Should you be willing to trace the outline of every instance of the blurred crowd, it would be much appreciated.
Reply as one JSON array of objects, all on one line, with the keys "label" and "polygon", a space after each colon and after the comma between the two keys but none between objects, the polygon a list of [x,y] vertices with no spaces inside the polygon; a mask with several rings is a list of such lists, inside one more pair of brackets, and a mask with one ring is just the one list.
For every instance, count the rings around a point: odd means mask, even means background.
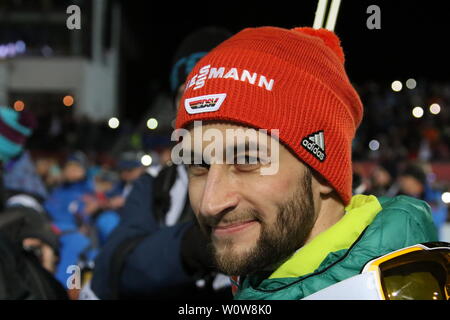
[{"label": "blurred crowd", "polygon": [[[162,241],[170,248],[172,239],[177,239],[186,272],[194,280],[176,279],[180,282],[192,283],[201,288],[210,280],[200,266],[209,262],[203,262],[201,241],[187,215],[185,174],[180,167],[166,173],[171,166],[169,146],[153,150],[145,150],[140,144],[127,145],[116,153],[109,152],[119,137],[103,123],[97,123],[85,118],[43,114],[33,115],[28,109],[18,112],[9,107],[0,107],[0,157],[3,167],[2,209],[4,213],[0,215],[0,230],[8,234],[36,257],[41,264],[69,293],[69,297],[78,298],[79,286],[70,287],[71,279],[70,266],[80,266],[82,283],[89,282],[97,258],[113,233],[126,218],[124,209],[133,184],[141,178],[140,191],[146,188],[141,176],[160,177],[153,189],[153,193],[140,196],[145,200],[160,193],[159,189],[168,191],[155,200],[172,201],[172,207],[165,204],[162,208],[166,216],[144,231],[135,233],[128,238],[155,242],[151,248],[161,247]],[[358,87],[365,109],[364,119],[354,142],[354,162],[370,161],[374,164],[369,171],[354,170],[353,193],[381,196],[407,195],[425,200],[431,205],[435,226],[441,231],[448,218],[448,204],[443,202],[441,195],[450,188],[450,182],[437,179],[430,166],[431,161],[450,162],[450,113],[448,109],[450,98],[450,85],[438,84],[418,80],[417,88],[395,92],[383,83],[369,82]],[[203,52],[213,48],[214,42],[206,49],[194,47],[204,42],[194,41],[180,51],[187,57],[187,49]],[[172,75],[174,100],[186,75]],[[28,221],[31,227],[13,233],[12,221]],[[421,104],[426,111],[420,119],[411,116],[411,108]],[[427,107],[436,102],[442,107],[438,114],[429,114]],[[137,230],[146,223],[139,217],[129,229]],[[144,154],[153,154],[151,165],[142,161]],[[141,290],[137,284],[128,286],[134,290],[132,296]],[[166,269],[164,254],[160,254],[161,268]],[[221,287],[217,283],[218,275],[214,274],[214,288]],[[173,60],[187,64],[181,55]],[[145,261],[145,255],[136,256],[136,261]],[[180,245],[180,235],[189,246]],[[137,246],[136,242],[132,242],[126,252]],[[176,197],[183,198],[173,209]],[[149,243],[145,252],[151,257]],[[162,277],[163,271],[151,269]],[[102,298],[101,288],[95,293]],[[368,146],[375,139],[377,146]],[[198,243],[199,252],[192,252]],[[137,207],[144,208],[141,204],[132,203]],[[130,135],[125,129],[121,134]],[[178,212],[173,219],[172,211]],[[17,208],[24,209],[18,214]]]},{"label": "blurred crowd", "polygon": [[[363,160],[371,160],[395,162],[412,160],[429,161],[450,161],[450,112],[448,108],[450,101],[450,83],[438,83],[424,79],[407,79],[415,85],[408,87],[400,84],[401,91],[395,91],[390,87],[390,83],[381,83],[373,81],[369,81],[356,87],[364,105],[364,117],[361,125],[358,129],[353,145],[353,157],[354,161]],[[372,141],[376,143],[369,148],[370,141]]]}]

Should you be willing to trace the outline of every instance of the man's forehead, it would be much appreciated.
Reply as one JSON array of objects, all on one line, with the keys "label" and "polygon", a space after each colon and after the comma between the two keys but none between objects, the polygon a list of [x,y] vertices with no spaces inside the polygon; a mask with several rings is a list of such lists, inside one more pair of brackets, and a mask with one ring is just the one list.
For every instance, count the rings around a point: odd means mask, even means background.
[{"label": "man's forehead", "polygon": [[[201,126],[203,130],[204,129],[216,129],[220,130],[233,129],[241,129],[245,130],[248,129],[252,129],[257,130],[252,127],[247,126],[235,123],[219,121],[210,120],[208,121],[202,121],[202,123],[197,126]],[[192,123],[188,128],[189,132],[193,132],[194,128],[194,124]]]},{"label": "man's forehead", "polygon": [[273,139],[267,129],[260,129],[239,124],[233,123],[210,121],[200,123],[202,124],[191,125],[187,128],[191,138],[195,140],[200,134],[204,142],[216,140],[219,135],[222,139],[224,146],[236,145],[237,142],[246,142],[246,146],[250,145],[270,144],[270,140]]}]

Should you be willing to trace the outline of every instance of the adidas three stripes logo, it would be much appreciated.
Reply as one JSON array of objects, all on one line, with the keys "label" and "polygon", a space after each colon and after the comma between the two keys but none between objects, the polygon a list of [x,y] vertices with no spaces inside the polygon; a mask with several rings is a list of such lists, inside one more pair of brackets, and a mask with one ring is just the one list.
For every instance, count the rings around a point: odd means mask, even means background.
[{"label": "adidas three stripes logo", "polygon": [[303,138],[301,144],[304,148],[316,158],[320,161],[322,162],[326,159],[325,144],[324,131],[322,130],[313,133]]}]

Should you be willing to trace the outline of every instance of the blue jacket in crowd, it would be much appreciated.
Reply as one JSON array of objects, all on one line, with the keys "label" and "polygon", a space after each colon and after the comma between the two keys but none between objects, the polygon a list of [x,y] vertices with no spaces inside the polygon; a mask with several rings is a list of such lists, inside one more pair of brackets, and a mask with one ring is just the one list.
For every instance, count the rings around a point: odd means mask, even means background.
[{"label": "blue jacket in crowd", "polygon": [[111,271],[114,267],[114,256],[119,246],[128,240],[141,236],[143,237],[127,257],[120,274],[120,293],[130,297],[146,297],[163,292],[170,295],[171,289],[176,288],[175,296],[180,294],[180,288],[192,286],[195,281],[192,276],[188,275],[182,266],[181,255],[181,240],[185,230],[191,226],[193,222],[180,223],[173,226],[160,226],[153,213],[153,178],[148,174],[144,174],[135,183],[127,199],[125,206],[120,212],[121,223],[111,234],[107,242],[97,257],[91,287],[94,293],[101,299],[111,299]]},{"label": "blue jacket in crowd", "polygon": [[50,216],[54,224],[60,229],[62,233],[60,237],[60,258],[56,270],[55,276],[65,287],[68,279],[71,275],[67,267],[78,264],[80,255],[90,247],[91,243],[90,239],[86,236],[78,231],[77,219],[75,213],[83,210],[82,196],[93,191],[91,180],[86,179],[80,182],[64,184],[54,190],[44,204],[46,210]]}]

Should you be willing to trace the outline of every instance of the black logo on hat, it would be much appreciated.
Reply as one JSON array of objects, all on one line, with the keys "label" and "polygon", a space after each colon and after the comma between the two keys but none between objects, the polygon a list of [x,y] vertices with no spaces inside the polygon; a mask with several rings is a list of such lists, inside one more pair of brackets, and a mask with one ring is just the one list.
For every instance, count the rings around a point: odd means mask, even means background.
[{"label": "black logo on hat", "polygon": [[325,145],[324,136],[324,132],[325,131],[322,130],[315,132],[303,138],[301,144],[303,147],[317,159],[321,162],[323,162],[326,158]]}]

